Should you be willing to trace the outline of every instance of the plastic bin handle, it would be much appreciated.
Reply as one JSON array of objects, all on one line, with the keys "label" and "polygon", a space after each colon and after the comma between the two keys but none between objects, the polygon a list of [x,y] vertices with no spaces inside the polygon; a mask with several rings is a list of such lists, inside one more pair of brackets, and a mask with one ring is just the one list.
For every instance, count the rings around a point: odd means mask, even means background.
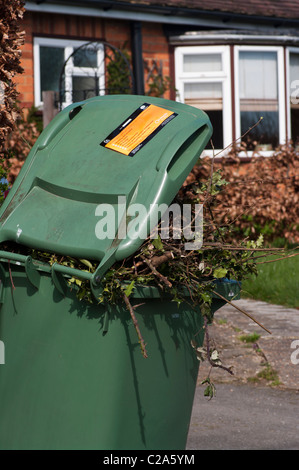
[{"label": "plastic bin handle", "polygon": [[[204,131],[204,129],[211,132],[208,122],[204,121],[202,117],[194,121],[186,126],[177,133],[166,147],[156,165],[156,170],[159,171],[163,170],[165,168],[167,169],[172,161],[176,156],[181,147],[185,144],[187,140],[199,131],[201,135]],[[192,158],[195,156],[192,154]],[[186,158],[190,158],[190,154],[189,156]],[[188,164],[188,162],[185,163]]]}]

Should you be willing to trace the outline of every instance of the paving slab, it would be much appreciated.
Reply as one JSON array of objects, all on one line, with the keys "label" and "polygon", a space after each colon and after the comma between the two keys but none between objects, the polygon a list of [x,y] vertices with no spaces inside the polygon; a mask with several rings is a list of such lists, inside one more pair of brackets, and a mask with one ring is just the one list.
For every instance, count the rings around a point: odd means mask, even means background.
[{"label": "paving slab", "polygon": [[[212,376],[219,382],[238,382],[247,383],[255,378],[267,367],[277,372],[280,388],[299,390],[299,309],[290,309],[280,306],[268,304],[260,301],[241,299],[233,303],[255,319],[254,320],[227,304],[216,312],[214,324],[210,326],[209,333],[224,365],[231,366],[234,373],[233,377],[221,370],[213,370]],[[253,343],[245,343],[240,341],[240,337],[252,334],[257,333],[260,337]],[[200,365],[199,380],[207,374],[210,369],[209,363],[204,362]],[[264,330],[259,324],[263,325],[270,333]]]},{"label": "paving slab", "polygon": [[196,393],[186,450],[299,450],[299,392],[292,390],[285,390],[268,388],[243,384],[218,384],[215,398],[211,400],[203,399],[202,393]]},{"label": "paving slab", "polygon": [[[233,376],[221,368],[212,368],[206,360],[200,363],[199,372],[187,445],[186,449],[191,450],[299,450],[299,310],[252,300],[242,299],[233,303],[255,319],[253,320],[233,307],[227,304],[216,312],[214,322],[209,328],[209,334],[213,345],[219,353],[223,366],[232,368]],[[213,382],[216,390],[215,397],[210,400],[204,396],[204,387],[201,383],[208,375]],[[260,335],[254,343],[246,343],[240,340],[241,336],[248,335],[254,333]],[[271,334],[264,330],[254,320],[262,324]]]}]

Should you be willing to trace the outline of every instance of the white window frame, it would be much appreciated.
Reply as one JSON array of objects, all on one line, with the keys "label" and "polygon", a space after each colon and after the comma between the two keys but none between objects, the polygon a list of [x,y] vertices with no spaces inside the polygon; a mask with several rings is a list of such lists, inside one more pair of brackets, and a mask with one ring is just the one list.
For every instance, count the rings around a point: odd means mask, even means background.
[{"label": "white window frame", "polygon": [[[184,46],[175,48],[175,78],[177,93],[176,100],[184,103],[184,83],[222,83],[223,115],[223,148],[227,147],[232,141],[232,106],[231,87],[230,46]],[[195,54],[206,55],[217,54],[221,54],[222,60],[222,71],[206,72],[183,72],[183,60],[185,55],[193,55]],[[205,150],[204,154],[212,156],[213,152],[212,150]],[[223,149],[215,149],[215,151],[221,150]]]},{"label": "white window frame", "polygon": [[[282,46],[267,46],[235,45],[234,48],[235,90],[235,119],[236,135],[237,139],[241,137],[241,124],[240,107],[239,84],[239,51],[277,52],[277,71],[278,91],[279,135],[279,144],[286,144],[286,137],[285,94],[285,75],[284,52]],[[262,152],[263,156],[269,156],[273,155],[273,150]],[[247,153],[250,157],[253,153],[252,151]]]},{"label": "white window frame", "polygon": [[[288,139],[290,140],[292,138],[291,133],[291,115],[290,96],[294,91],[298,91],[299,89],[299,76],[298,79],[298,83],[295,89],[290,89],[290,55],[291,53],[295,53],[299,55],[299,48],[297,47],[289,47],[287,48],[286,49],[286,95],[287,103],[286,101],[287,119],[288,124],[287,127]],[[296,99],[298,99],[299,97],[299,93],[296,93]]]},{"label": "white window frame", "polygon": [[[64,48],[64,60],[66,61],[71,55],[75,49],[87,43],[87,41],[44,37],[35,37],[33,46],[34,56],[34,88],[35,106],[42,109],[43,105],[43,101],[41,99],[41,90],[40,67],[40,46],[59,47]],[[100,90],[104,90],[105,86],[105,75],[103,70],[104,62],[104,48],[99,46],[98,53],[98,70],[97,72],[100,80],[99,87]],[[72,57],[67,67],[71,66],[74,76],[85,76],[85,74],[95,70],[84,66],[84,72],[81,67],[73,67]],[[70,92],[62,106],[63,108],[72,103],[72,95]],[[72,81],[66,77],[66,82],[68,79],[68,90],[72,91]]]}]

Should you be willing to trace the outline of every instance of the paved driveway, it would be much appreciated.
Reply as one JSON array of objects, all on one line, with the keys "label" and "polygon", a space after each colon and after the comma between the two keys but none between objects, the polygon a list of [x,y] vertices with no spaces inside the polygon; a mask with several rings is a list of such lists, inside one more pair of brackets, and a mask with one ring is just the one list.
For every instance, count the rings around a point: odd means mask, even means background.
[{"label": "paved driveway", "polygon": [[[268,329],[271,335],[245,315],[230,306],[226,305],[216,312],[215,321],[209,330],[224,366],[232,366],[234,372],[233,376],[220,369],[213,369],[211,377],[216,387],[216,395],[211,401],[203,396],[204,388],[200,383],[209,373],[210,367],[206,361],[201,362],[188,440],[187,449],[258,450],[262,449],[285,450],[299,450],[299,310],[280,307],[250,300],[241,300],[234,302]],[[254,332],[260,335],[255,344],[247,344],[240,341],[239,337]],[[260,372],[265,377],[260,379]]]}]

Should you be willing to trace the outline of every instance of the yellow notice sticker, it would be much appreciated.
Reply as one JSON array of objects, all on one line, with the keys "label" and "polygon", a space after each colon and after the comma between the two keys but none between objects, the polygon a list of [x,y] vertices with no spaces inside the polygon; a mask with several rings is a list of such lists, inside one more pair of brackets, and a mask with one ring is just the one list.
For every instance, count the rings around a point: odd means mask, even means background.
[{"label": "yellow notice sticker", "polygon": [[169,122],[178,115],[170,110],[146,103],[144,103],[102,142],[101,145],[107,148],[129,156],[133,156]]}]

